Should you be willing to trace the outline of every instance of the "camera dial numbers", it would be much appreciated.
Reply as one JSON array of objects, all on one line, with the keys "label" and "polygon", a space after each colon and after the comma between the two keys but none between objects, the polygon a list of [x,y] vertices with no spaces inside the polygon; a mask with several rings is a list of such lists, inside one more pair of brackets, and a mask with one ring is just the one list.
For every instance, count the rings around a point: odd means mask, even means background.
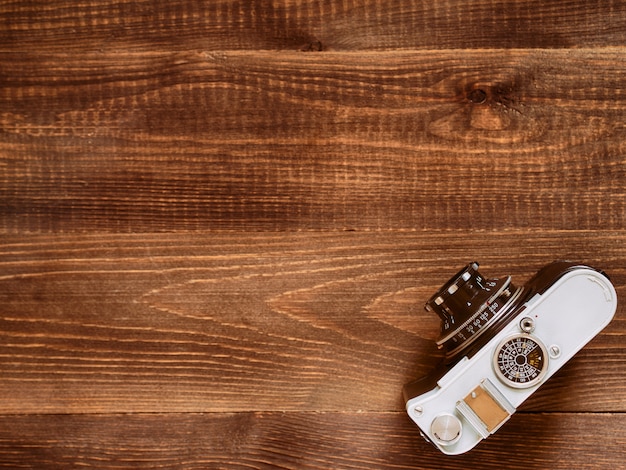
[{"label": "camera dial numbers", "polygon": [[464,322],[459,325],[454,331],[436,341],[439,348],[446,348],[446,357],[453,357],[469,346],[488,330],[493,324],[501,319],[503,315],[510,311],[509,307],[519,298],[522,293],[523,289],[518,287],[514,292],[509,277],[496,283],[496,288],[490,299],[483,303],[477,311]]},{"label": "camera dial numbers", "polygon": [[505,384],[515,388],[525,388],[530,387],[538,383],[544,376],[547,370],[548,360],[548,356],[546,348],[538,339],[527,334],[518,334],[504,340],[496,349],[493,360],[495,372],[499,379]]},{"label": "camera dial numbers", "polygon": [[452,333],[442,339],[438,340],[437,344],[442,345],[450,340],[450,343],[455,345],[464,343],[466,341],[488,324],[495,318],[501,305],[497,301],[492,304],[485,304],[483,308],[460,326]]}]

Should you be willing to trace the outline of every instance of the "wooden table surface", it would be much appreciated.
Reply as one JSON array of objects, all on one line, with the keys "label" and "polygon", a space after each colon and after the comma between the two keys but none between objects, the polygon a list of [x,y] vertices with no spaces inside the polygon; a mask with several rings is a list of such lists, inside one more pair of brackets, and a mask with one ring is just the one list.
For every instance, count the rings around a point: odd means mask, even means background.
[{"label": "wooden table surface", "polygon": [[425,442],[403,410],[402,385],[432,370],[442,356],[435,346],[439,319],[423,311],[424,301],[461,266],[476,259],[489,277],[511,276],[520,286],[552,259],[572,259],[601,268],[611,276],[620,298],[626,299],[626,3],[618,1],[428,0],[252,0],[0,1],[0,468],[325,469],[626,469],[626,313],[621,303],[611,324],[529,400],[500,431],[464,456],[446,457]]}]

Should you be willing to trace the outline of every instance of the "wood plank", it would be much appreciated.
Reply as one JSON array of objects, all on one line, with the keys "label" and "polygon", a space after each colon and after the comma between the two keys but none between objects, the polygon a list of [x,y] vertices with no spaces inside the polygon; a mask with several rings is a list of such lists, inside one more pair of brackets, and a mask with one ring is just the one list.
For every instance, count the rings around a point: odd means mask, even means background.
[{"label": "wood plank", "polygon": [[[261,1],[33,0],[0,3],[0,468],[433,469],[620,469],[626,459],[625,313],[626,272],[626,2],[500,0],[392,1],[265,0]],[[612,323],[530,399],[497,434],[466,455],[448,458],[424,442],[404,411],[402,385],[430,371],[442,357],[434,344],[439,320],[421,309],[425,299],[464,263],[478,259],[483,273],[524,282],[544,264],[561,257],[604,268],[615,284],[621,304]]]},{"label": "wood plank", "polygon": [[253,231],[530,228],[555,229],[623,229],[626,218],[626,63],[622,49],[567,51],[434,51],[403,53],[314,54],[164,52],[71,54],[10,53],[0,54],[3,82],[0,92],[0,232],[149,231],[222,230]]},{"label": "wood plank", "polygon": [[468,454],[454,457],[445,456],[421,439],[416,429],[403,413],[295,413],[277,413],[128,415],[46,416],[0,416],[0,468],[133,468],[292,469],[432,469],[450,470],[462,468],[501,469],[504,461],[509,470],[526,470],[530,468],[571,469],[613,468],[626,460],[626,440],[622,415],[615,414],[517,414],[499,431]]},{"label": "wood plank", "polygon": [[[309,410],[314,411],[402,410],[401,385],[430,371],[441,358],[433,343],[438,333],[438,319],[422,310],[423,302],[458,269],[474,258],[482,263],[482,273],[494,277],[510,274],[519,286],[545,264],[557,258],[574,259],[602,268],[611,276],[621,298],[626,297],[626,239],[623,231],[507,231],[489,232],[442,231],[402,233],[209,234],[4,236],[0,248],[0,413],[192,412]],[[624,309],[622,305],[610,326],[523,406],[525,410],[625,411],[626,391],[622,378],[626,360]]]},{"label": "wood plank", "polygon": [[41,1],[3,2],[0,8],[0,42],[2,49],[19,51],[68,49],[75,52],[80,50],[149,49],[156,47],[179,50],[202,48],[206,50],[240,49],[307,50],[385,50],[403,48],[560,48],[606,46],[622,46],[626,38],[626,6],[620,1],[590,2],[582,0],[560,0],[547,2],[504,0],[451,0],[443,2],[404,0],[385,2],[378,0],[339,1],[317,0],[281,0],[246,2],[234,0],[217,0],[199,3],[192,0],[173,0],[164,4],[147,0],[58,0],[53,3]]}]

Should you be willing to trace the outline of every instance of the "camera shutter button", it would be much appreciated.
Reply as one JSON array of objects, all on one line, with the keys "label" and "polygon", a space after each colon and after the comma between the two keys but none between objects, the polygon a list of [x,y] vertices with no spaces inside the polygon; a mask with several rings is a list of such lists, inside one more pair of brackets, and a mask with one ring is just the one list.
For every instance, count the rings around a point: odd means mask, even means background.
[{"label": "camera shutter button", "polygon": [[447,445],[451,445],[457,442],[461,436],[462,426],[460,420],[451,414],[441,414],[434,418],[431,424],[431,430],[432,434],[439,444],[446,446]]}]

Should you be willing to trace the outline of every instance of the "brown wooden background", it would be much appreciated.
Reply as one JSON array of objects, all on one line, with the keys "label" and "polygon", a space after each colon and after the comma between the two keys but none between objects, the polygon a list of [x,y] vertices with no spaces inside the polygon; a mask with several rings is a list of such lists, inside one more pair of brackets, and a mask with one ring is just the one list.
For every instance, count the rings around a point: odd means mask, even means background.
[{"label": "brown wooden background", "polygon": [[484,275],[511,275],[519,285],[550,260],[568,258],[592,264],[609,273],[621,298],[626,298],[626,3],[618,1],[408,0],[213,0],[54,0],[0,1],[0,468],[468,469],[617,469],[626,466],[626,314],[621,304],[611,325],[525,404],[504,428],[467,455],[447,458],[424,442],[402,409],[401,385],[430,370],[441,356],[434,346],[439,322],[421,309],[435,289],[469,260],[480,260]]}]

